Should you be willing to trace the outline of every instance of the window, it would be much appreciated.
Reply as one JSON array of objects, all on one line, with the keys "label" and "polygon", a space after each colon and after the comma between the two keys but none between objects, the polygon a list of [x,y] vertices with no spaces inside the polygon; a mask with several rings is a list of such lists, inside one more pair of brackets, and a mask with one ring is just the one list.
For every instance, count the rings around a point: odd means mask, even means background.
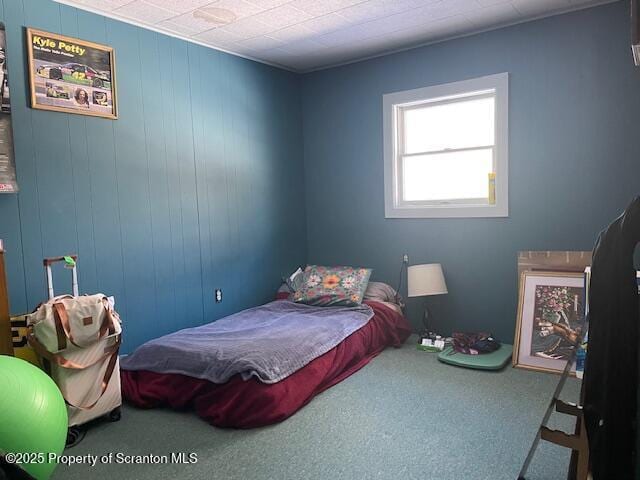
[{"label": "window", "polygon": [[476,79],[384,95],[383,99],[385,158],[385,209],[387,218],[410,217],[508,217],[508,73],[503,73]]}]

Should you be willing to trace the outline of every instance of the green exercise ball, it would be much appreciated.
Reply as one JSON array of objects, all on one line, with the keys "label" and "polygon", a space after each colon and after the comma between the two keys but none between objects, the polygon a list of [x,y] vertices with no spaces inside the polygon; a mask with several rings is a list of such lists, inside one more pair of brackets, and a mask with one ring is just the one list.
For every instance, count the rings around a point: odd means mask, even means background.
[{"label": "green exercise ball", "polygon": [[[19,466],[37,480],[49,478],[56,466],[56,462],[52,460],[50,454],[61,454],[65,446],[68,424],[66,404],[60,391],[52,379],[41,370],[27,361],[10,356],[0,355],[0,453],[30,453],[31,462]],[[36,454],[42,454],[39,458]]]}]

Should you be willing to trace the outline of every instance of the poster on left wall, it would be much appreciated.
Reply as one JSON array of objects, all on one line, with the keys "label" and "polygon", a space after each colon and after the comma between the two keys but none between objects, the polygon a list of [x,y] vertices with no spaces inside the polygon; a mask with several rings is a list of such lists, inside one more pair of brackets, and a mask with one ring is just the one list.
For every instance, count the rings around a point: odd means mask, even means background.
[{"label": "poster on left wall", "polygon": [[108,46],[49,32],[27,28],[27,43],[28,65],[30,85],[31,107],[36,109],[95,116],[111,119],[117,119],[115,64],[114,49]]},{"label": "poster on left wall", "polygon": [[11,117],[11,113],[9,89],[9,79],[7,65],[6,35],[4,24],[0,22],[0,193],[14,193],[18,191],[16,176]]}]

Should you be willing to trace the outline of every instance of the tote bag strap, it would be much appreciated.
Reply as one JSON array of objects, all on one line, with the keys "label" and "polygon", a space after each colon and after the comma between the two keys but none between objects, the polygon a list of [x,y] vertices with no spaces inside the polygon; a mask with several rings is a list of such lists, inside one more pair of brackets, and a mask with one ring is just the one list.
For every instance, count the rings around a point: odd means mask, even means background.
[{"label": "tote bag strap", "polygon": [[104,395],[114,372],[118,357],[119,348],[121,343],[121,337],[119,334],[115,344],[105,349],[105,353],[96,360],[87,364],[79,364],[62,357],[62,355],[49,352],[46,349],[35,337],[31,331],[27,337],[29,343],[39,355],[63,368],[74,369],[78,370],[90,367],[109,358],[109,361],[102,380],[101,391],[97,399],[89,405],[77,405],[72,403],[65,399],[65,402],[70,406],[83,410],[88,410],[94,407]]},{"label": "tote bag strap", "polygon": [[65,399],[65,402],[70,406],[78,409],[85,410],[89,410],[93,408],[100,400],[104,395],[109,385],[109,383],[114,372],[116,363],[118,358],[118,352],[116,351],[111,354],[105,373],[102,380],[101,391],[99,395],[95,401],[88,405],[77,405],[72,403]]},{"label": "tote bag strap", "polygon": [[36,352],[37,354],[51,362],[63,368],[70,369],[80,370],[88,368],[104,360],[111,355],[118,353],[121,342],[121,337],[119,334],[114,344],[106,348],[104,354],[92,362],[85,364],[74,362],[62,356],[61,354],[49,352],[46,348],[35,336],[31,328],[27,336],[28,342]]},{"label": "tote bag strap", "polygon": [[[58,343],[58,350],[63,350],[67,347],[66,338],[74,345],[79,348],[85,348],[87,345],[78,344],[74,339],[67,311],[65,305],[61,302],[53,302],[54,319],[56,328]],[[115,333],[114,317],[113,312],[106,297],[102,297],[102,303],[105,313],[96,341],[102,338],[109,333]],[[74,298],[68,296],[64,298]]]}]

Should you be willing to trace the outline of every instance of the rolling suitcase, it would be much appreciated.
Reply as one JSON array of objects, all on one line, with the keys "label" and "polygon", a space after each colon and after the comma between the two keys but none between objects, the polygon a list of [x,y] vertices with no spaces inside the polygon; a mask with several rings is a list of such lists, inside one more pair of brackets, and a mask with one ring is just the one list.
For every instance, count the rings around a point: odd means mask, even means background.
[{"label": "rolling suitcase", "polygon": [[[80,296],[78,292],[76,256],[45,258],[44,264],[46,272],[49,300],[40,305],[29,317],[28,341],[40,358],[43,365],[60,389],[67,404],[69,427],[77,426],[104,415],[109,415],[110,420],[115,421],[120,419],[121,396],[118,352],[121,341],[121,324],[118,314],[114,311],[113,299],[101,294]],[[71,268],[73,295],[54,296],[51,266],[64,261]]]}]

